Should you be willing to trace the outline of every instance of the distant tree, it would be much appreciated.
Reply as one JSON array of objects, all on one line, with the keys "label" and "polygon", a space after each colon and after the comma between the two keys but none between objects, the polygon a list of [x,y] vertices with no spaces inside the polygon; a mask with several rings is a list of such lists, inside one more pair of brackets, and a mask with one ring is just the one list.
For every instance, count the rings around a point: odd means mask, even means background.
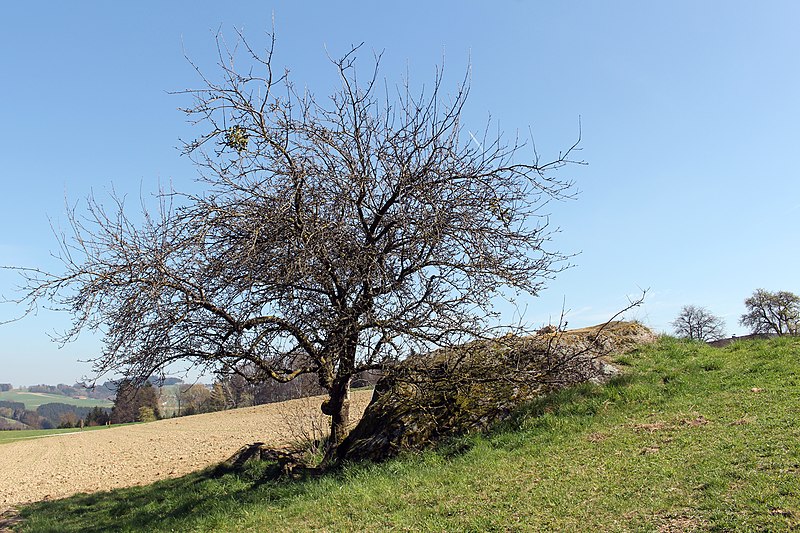
[{"label": "distant tree", "polygon": [[249,365],[242,365],[237,368],[235,373],[218,375],[214,385],[219,384],[223,389],[227,408],[233,408],[277,402],[309,396],[323,395],[325,392],[314,375],[301,375],[288,382],[282,382],[273,380],[261,381],[252,378],[253,374],[258,372]]},{"label": "distant tree", "polygon": [[20,421],[27,425],[33,429],[48,429],[54,426],[52,423],[41,417],[34,411],[25,410],[20,420]]},{"label": "distant tree", "polygon": [[375,371],[365,371],[354,377],[352,384],[353,388],[374,387],[377,382],[382,376],[381,372]]},{"label": "distant tree", "polygon": [[68,412],[75,416],[67,416],[68,421],[76,422],[84,418],[92,408],[80,407],[74,405],[61,403],[47,403],[37,407],[36,412],[42,419],[47,421],[54,426],[59,426],[63,421],[64,417]]},{"label": "distant tree", "polygon": [[105,349],[94,362],[98,373],[118,371],[139,382],[180,359],[223,374],[246,362],[257,370],[252,379],[286,382],[307,374],[328,394],[321,411],[330,417],[329,459],[349,428],[349,395],[352,376],[386,367],[408,356],[518,329],[517,323],[500,330],[496,300],[514,293],[535,296],[566,264],[567,256],[552,248],[547,202],[572,196],[572,183],[552,174],[570,161],[579,142],[542,161],[533,146],[481,124],[478,137],[464,124],[467,80],[446,95],[441,71],[419,92],[407,81],[395,88],[381,85],[378,64],[369,65],[367,77],[356,75],[357,47],[331,62],[338,86],[324,99],[291,83],[285,70],[274,67],[271,43],[262,55],[244,41],[232,50],[220,45],[220,76],[202,76],[202,87],[184,92],[194,101],[184,110],[199,130],[185,148],[199,168],[207,190],[197,194],[164,194],[157,212],[133,219],[119,202],[108,208],[89,198],[87,212],[75,215],[61,241],[63,270],[55,273],[25,269],[27,303],[47,300],[74,314],[74,327],[64,336],[67,341],[86,328],[105,332]]},{"label": "distant tree", "polygon": [[103,408],[96,406],[85,416],[85,424],[87,427],[96,426],[106,425],[106,423],[110,422],[110,414],[108,409]]},{"label": "distant tree", "polygon": [[763,289],[758,289],[744,301],[747,311],[740,319],[740,324],[749,328],[754,333],[762,334],[773,333],[780,336],[787,335],[797,335],[800,331],[800,297],[788,291],[769,292]]},{"label": "distant tree", "polygon": [[207,412],[211,393],[205,385],[197,383],[192,385],[178,385],[179,416],[184,416]]},{"label": "distant tree", "polygon": [[27,414],[32,412],[25,409],[23,403],[23,407],[14,410],[12,418],[16,420],[24,423],[24,420]]},{"label": "distant tree", "polygon": [[241,375],[237,374],[232,374],[228,375],[222,375],[217,379],[223,388],[225,394],[226,404],[231,408],[239,408],[254,405],[254,385],[247,379]]},{"label": "distant tree", "polygon": [[25,410],[25,404],[21,402],[17,402],[5,400],[0,400],[0,407],[5,407],[15,411],[18,410]]},{"label": "distant tree", "polygon": [[138,410],[137,421],[142,422],[152,422],[157,419],[154,412],[153,408],[145,406],[141,406]]},{"label": "distant tree", "polygon": [[686,305],[682,307],[678,317],[671,323],[678,337],[706,342],[720,339],[724,337],[725,333],[725,325],[723,319],[712,314],[707,308],[691,305]]},{"label": "distant tree", "polygon": [[8,383],[0,383],[0,392],[6,392],[12,390],[13,388],[12,384]]},{"label": "distant tree", "polygon": [[214,412],[224,410],[228,408],[228,405],[226,399],[225,391],[222,385],[218,380],[213,385],[207,404],[207,412]]},{"label": "distant tree", "polygon": [[119,385],[112,410],[111,419],[113,424],[134,422],[138,414],[138,406],[135,398],[137,387],[128,381],[122,381]]},{"label": "distant tree", "polygon": [[70,411],[59,414],[59,419],[58,428],[72,428],[76,427],[79,423],[79,419],[74,411]]},{"label": "distant tree", "polygon": [[111,422],[116,424],[121,423],[134,422],[139,420],[140,408],[145,407],[151,408],[156,419],[160,417],[157,389],[150,382],[145,382],[143,386],[138,386],[130,380],[123,380],[118,386],[111,415]]},{"label": "distant tree", "polygon": [[294,399],[325,394],[325,389],[321,387],[318,380],[313,375],[303,375],[289,382],[265,381],[256,385],[255,389],[254,398],[257,405],[284,401]]}]

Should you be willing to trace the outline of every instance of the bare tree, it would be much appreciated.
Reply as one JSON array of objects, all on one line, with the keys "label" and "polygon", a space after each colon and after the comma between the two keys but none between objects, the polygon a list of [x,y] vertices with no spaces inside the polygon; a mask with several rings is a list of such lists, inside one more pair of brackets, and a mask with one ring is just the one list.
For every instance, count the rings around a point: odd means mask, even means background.
[{"label": "bare tree", "polygon": [[740,319],[740,324],[750,328],[753,333],[773,333],[780,336],[787,335],[797,335],[800,331],[800,297],[788,291],[769,292],[763,289],[757,289],[750,297],[745,300],[747,311]]},{"label": "bare tree", "polygon": [[239,374],[233,374],[231,375],[223,375],[218,378],[218,383],[220,383],[225,393],[226,403],[229,408],[237,408],[250,406],[254,405],[254,385]]},{"label": "bare tree", "polygon": [[543,208],[549,201],[571,196],[572,182],[555,178],[551,172],[571,162],[577,143],[548,162],[541,162],[534,146],[489,134],[489,126],[477,137],[460,122],[469,87],[464,80],[448,98],[443,92],[441,70],[428,88],[415,93],[407,81],[399,87],[379,86],[377,56],[366,79],[358,78],[355,63],[358,46],[332,64],[341,85],[323,100],[306,90],[298,91],[285,73],[275,76],[272,61],[274,38],[262,55],[240,38],[237,52],[219,42],[221,82],[200,74],[205,87],[181,92],[194,100],[184,111],[201,132],[185,149],[200,170],[207,192],[199,194],[162,193],[159,212],[145,212],[142,224],[133,222],[120,199],[109,209],[90,197],[85,214],[71,216],[72,233],[60,240],[64,273],[26,270],[28,303],[47,299],[72,312],[75,326],[63,338],[68,341],[85,328],[104,332],[105,350],[94,362],[97,373],[113,371],[142,379],[181,359],[211,372],[236,373],[247,367],[247,379],[285,382],[312,373],[329,396],[322,411],[331,417],[330,452],[340,443],[349,424],[349,384],[356,373],[382,368],[407,356],[499,333],[494,298],[516,292],[536,295],[547,280],[567,266],[567,257],[548,246],[554,231]]},{"label": "bare tree", "polygon": [[712,314],[707,308],[690,305],[686,305],[682,307],[677,318],[671,323],[678,337],[706,342],[722,339],[725,334],[725,324],[723,319]]}]

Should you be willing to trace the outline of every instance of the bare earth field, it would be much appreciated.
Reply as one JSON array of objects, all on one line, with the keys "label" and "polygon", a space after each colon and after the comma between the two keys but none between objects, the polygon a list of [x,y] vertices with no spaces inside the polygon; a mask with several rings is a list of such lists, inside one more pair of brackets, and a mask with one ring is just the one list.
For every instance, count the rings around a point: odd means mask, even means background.
[{"label": "bare earth field", "polygon": [[[164,478],[178,477],[226,460],[244,445],[260,441],[277,447],[302,438],[301,424],[306,431],[321,421],[320,404],[323,398],[317,397],[260,406],[93,431],[72,433],[8,443],[0,446],[0,514],[8,508],[22,503],[65,497],[76,493],[91,492],[151,483]],[[354,422],[360,419],[373,391],[356,391],[351,394],[351,416]]]}]

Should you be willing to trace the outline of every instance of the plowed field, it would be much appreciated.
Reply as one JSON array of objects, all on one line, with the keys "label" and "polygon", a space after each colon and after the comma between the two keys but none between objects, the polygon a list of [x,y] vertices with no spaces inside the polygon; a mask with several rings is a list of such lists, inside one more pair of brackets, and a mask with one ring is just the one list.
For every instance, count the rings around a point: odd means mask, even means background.
[{"label": "plowed field", "polygon": [[[65,497],[76,493],[91,492],[151,483],[161,479],[181,476],[225,460],[246,444],[261,442],[278,447],[300,439],[322,423],[319,408],[322,396],[248,408],[157,421],[150,423],[44,437],[0,445],[0,511],[21,503]],[[351,396],[351,416],[354,422],[360,418],[371,396],[371,391],[356,391]]]}]

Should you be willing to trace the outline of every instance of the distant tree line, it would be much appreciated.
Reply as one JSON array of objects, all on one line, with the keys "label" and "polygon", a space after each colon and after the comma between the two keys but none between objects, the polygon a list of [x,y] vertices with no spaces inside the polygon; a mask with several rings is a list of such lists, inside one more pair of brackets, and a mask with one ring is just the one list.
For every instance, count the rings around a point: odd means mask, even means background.
[{"label": "distant tree line", "polygon": [[[66,396],[73,398],[85,398],[109,400],[113,399],[116,392],[116,383],[113,381],[107,381],[101,385],[93,386],[88,386],[83,383],[76,383],[73,385],[62,384],[54,385],[39,384],[21,388],[20,390],[33,393],[41,393]],[[0,392],[7,392],[15,389],[11,383],[0,383]]]},{"label": "distant tree line", "polygon": [[73,398],[87,398],[108,400],[113,398],[116,392],[116,383],[112,381],[108,381],[98,386],[87,386],[82,383],[77,383],[73,385],[61,384],[55,385],[50,385],[42,384],[29,386],[25,388],[28,392],[61,395]]},{"label": "distant tree line", "polygon": [[[325,390],[319,383],[317,376],[310,374],[302,375],[288,382],[271,381],[255,382],[248,378],[246,371],[241,373],[219,376],[212,387],[212,392],[219,390],[218,396],[222,401],[212,401],[211,406],[214,410],[238,408],[284,401],[306,397],[326,394]],[[378,371],[364,371],[354,376],[350,387],[357,388],[374,386],[381,375]]]},{"label": "distant tree line", "polygon": [[27,410],[23,402],[0,401],[0,429],[42,429],[67,428],[85,426],[103,425],[109,421],[110,409],[97,407],[82,407],[61,403],[52,403],[42,404],[34,410]]},{"label": "distant tree line", "polygon": [[[101,425],[152,421],[167,416],[184,416],[259,405],[324,394],[324,390],[314,375],[304,375],[291,382],[283,383],[272,381],[256,383],[240,374],[219,376],[211,386],[200,384],[184,384],[181,379],[172,377],[160,379],[152,377],[140,386],[124,380],[120,382],[108,381],[97,387],[88,388],[79,383],[72,386],[64,384],[52,385],[41,384],[26,387],[27,392],[53,394],[71,397],[89,397],[97,399],[113,398],[114,408],[82,407],[58,402],[43,404],[34,410],[28,410],[22,402],[0,401],[0,430],[21,429],[43,429],[85,427]],[[353,387],[373,386],[380,375],[365,372],[353,379]],[[12,384],[0,384],[0,391],[13,390]]]},{"label": "distant tree line", "polygon": [[39,384],[30,386],[27,387],[28,392],[62,395],[70,397],[75,397],[83,395],[85,391],[81,388],[64,384],[52,385]]},{"label": "distant tree line", "polygon": [[143,386],[139,386],[128,380],[122,380],[117,387],[117,391],[110,417],[111,423],[115,424],[141,421],[146,422],[155,420],[161,417],[159,406],[159,398],[158,389],[150,382],[145,382]]},{"label": "distant tree line", "polygon": [[[274,382],[254,382],[243,373],[219,376],[210,386],[198,383],[186,385],[180,378],[168,377],[160,379],[153,377],[140,386],[126,379],[118,382],[108,381],[97,387],[85,388],[82,384],[70,385],[36,385],[27,387],[27,391],[68,396],[93,396],[105,399],[110,394],[114,402],[113,408],[83,407],[57,402],[44,404],[33,410],[28,410],[22,402],[0,401],[0,430],[13,429],[42,429],[84,427],[101,425],[151,421],[170,416],[184,416],[259,405],[324,394],[325,392],[314,375],[304,375],[288,383]],[[378,373],[364,372],[354,378],[353,387],[373,386],[379,377]],[[11,384],[7,384],[9,388],[0,390],[12,390]]]},{"label": "distant tree line", "polygon": [[[255,382],[243,372],[238,374],[219,375],[211,385],[199,383],[187,384],[176,378],[156,379],[152,378],[137,386],[133,382],[125,380],[119,383],[110,418],[112,423],[146,422],[166,417],[185,416],[253,406],[324,394],[325,392],[314,375],[304,375],[286,384],[273,381]],[[371,372],[363,372],[354,378],[353,388],[373,386],[381,375]]]},{"label": "distant tree line", "polygon": [[24,429],[31,423],[38,423],[38,415],[33,411],[26,410],[24,404],[20,402],[6,401],[0,401],[0,428],[7,429]]},{"label": "distant tree line", "polygon": [[116,393],[117,383],[114,381],[107,381],[100,385],[88,386],[83,384],[79,384],[83,389],[82,395],[94,399],[113,400]]}]

